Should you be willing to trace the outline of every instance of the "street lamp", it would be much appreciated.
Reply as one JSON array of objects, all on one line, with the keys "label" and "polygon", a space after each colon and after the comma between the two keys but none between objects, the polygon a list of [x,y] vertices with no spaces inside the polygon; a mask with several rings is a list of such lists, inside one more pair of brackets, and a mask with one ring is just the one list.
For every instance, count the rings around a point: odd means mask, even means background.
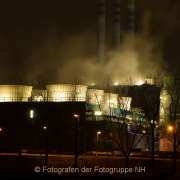
[{"label": "street lamp", "polygon": [[42,126],[44,127],[42,128],[46,130],[48,128],[46,126]]},{"label": "street lamp", "polygon": [[74,117],[78,117],[78,121],[79,119],[79,115],[75,114],[74,113]]},{"label": "street lamp", "polygon": [[101,131],[97,131],[97,152],[98,150],[98,135],[101,134]]},{"label": "street lamp", "polygon": [[0,131],[2,131],[2,128],[0,128]]},{"label": "street lamp", "polygon": [[171,132],[173,129],[173,127],[172,126],[168,126],[168,128]]},{"label": "street lamp", "polygon": [[[79,138],[79,115],[75,114],[74,113],[74,117],[77,118],[75,125],[75,155],[74,164],[74,168],[77,168],[77,162],[78,152]],[[75,170],[74,174],[77,175],[77,173]]]}]

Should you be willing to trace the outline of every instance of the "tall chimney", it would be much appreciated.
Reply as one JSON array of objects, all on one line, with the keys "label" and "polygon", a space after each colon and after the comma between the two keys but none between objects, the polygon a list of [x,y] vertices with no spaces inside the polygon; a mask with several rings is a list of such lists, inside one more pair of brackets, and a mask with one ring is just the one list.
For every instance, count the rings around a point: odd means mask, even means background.
[{"label": "tall chimney", "polygon": [[128,19],[127,28],[128,34],[134,35],[134,8],[135,0],[128,0]]},{"label": "tall chimney", "polygon": [[121,0],[114,0],[113,5],[113,40],[112,38],[113,48],[114,50],[118,50],[117,49],[120,45],[120,6]]},{"label": "tall chimney", "polygon": [[98,64],[103,65],[104,63],[104,57],[105,41],[105,0],[98,0],[98,4],[97,21],[97,60]]}]

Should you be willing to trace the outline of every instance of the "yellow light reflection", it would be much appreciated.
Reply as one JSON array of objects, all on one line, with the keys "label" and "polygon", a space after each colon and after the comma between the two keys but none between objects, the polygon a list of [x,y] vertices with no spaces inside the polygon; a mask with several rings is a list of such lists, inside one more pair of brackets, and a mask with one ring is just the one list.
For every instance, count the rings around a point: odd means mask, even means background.
[{"label": "yellow light reflection", "polygon": [[95,111],[95,115],[102,115],[102,112],[98,111]]},{"label": "yellow light reflection", "polygon": [[137,84],[138,85],[142,85],[143,84],[142,80],[139,80]]}]

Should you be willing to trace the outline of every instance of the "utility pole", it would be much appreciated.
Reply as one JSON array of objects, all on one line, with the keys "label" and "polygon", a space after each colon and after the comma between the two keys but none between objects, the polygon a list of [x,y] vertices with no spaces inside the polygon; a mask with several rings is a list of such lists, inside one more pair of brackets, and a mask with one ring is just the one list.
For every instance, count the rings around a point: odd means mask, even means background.
[{"label": "utility pole", "polygon": [[74,167],[74,175],[77,175],[77,170],[76,172],[77,168],[77,161],[78,153],[79,139],[79,115],[75,114],[74,113],[74,117],[76,117],[77,118],[75,122],[75,152]]}]

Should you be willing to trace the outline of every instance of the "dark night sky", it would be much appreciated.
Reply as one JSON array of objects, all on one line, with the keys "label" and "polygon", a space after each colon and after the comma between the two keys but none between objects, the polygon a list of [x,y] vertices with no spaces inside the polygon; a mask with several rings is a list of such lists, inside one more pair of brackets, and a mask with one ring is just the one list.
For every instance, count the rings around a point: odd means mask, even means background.
[{"label": "dark night sky", "polygon": [[[34,79],[39,75],[51,78],[52,83],[71,83],[72,80],[81,76],[85,77],[90,83],[98,77],[104,78],[107,75],[112,75],[113,78],[120,79],[122,77],[146,75],[153,69],[166,75],[169,73],[179,73],[180,61],[180,0],[136,0],[135,5],[135,41],[136,51],[130,52],[128,48],[128,41],[126,37],[127,23],[126,25],[127,11],[127,0],[121,0],[122,4],[121,21],[121,54],[112,57],[112,0],[106,0],[106,59],[107,63],[101,74],[96,67],[96,49],[97,45],[96,38],[96,26],[97,0],[6,0],[0,2],[0,84],[26,84]],[[118,63],[121,61],[126,61],[126,63]],[[130,53],[133,57],[129,56]]]}]

